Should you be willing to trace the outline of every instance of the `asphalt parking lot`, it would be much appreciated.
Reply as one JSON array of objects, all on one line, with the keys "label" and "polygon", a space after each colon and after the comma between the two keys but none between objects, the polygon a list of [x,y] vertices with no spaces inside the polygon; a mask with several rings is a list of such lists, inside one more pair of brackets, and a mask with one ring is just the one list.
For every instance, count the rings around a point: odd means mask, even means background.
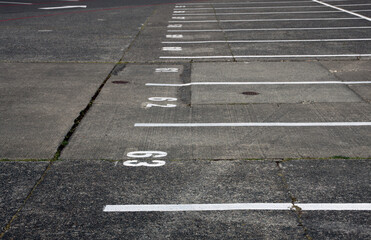
[{"label": "asphalt parking lot", "polygon": [[370,179],[371,137],[371,2],[366,0],[240,0],[180,1],[164,0],[152,1],[86,0],[49,2],[32,0],[28,1],[0,1],[0,167],[0,210],[1,238],[7,239],[367,239],[371,237],[370,217],[371,205]]}]

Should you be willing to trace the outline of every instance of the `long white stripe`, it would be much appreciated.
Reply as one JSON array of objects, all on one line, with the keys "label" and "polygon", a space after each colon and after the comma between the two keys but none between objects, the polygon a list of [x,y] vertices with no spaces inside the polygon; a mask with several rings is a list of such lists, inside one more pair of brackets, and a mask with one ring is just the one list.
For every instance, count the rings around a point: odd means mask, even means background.
[{"label": "long white stripe", "polygon": [[168,30],[168,32],[224,32],[230,32],[249,31],[297,31],[316,30],[335,30],[354,29],[370,29],[371,27],[371,26],[361,26],[359,27],[329,27],[309,28],[260,28],[256,29],[252,28],[246,29],[206,29],[186,30]]},{"label": "long white stripe", "polygon": [[[182,13],[172,14],[175,16],[210,16],[221,15],[219,16],[226,15],[264,15],[269,14],[267,15],[278,14],[303,14],[322,13],[343,13],[339,11],[334,11],[330,10],[332,11],[301,11],[283,12],[257,12],[239,13],[192,13],[190,14],[186,13]],[[371,11],[371,10],[369,10],[367,11]]]},{"label": "long white stripe", "polygon": [[34,3],[30,3],[18,2],[14,2],[0,1],[0,4],[12,4],[27,5],[31,5]]},{"label": "long white stripe", "polygon": [[161,43],[166,44],[199,44],[218,43],[271,43],[300,42],[339,42],[360,41],[370,41],[371,39],[371,38],[361,38],[359,39],[307,39],[281,40],[225,40],[205,41],[165,41]]},{"label": "long white stripe", "polygon": [[40,8],[38,9],[47,10],[51,10],[64,9],[79,8],[85,8],[88,6],[86,5],[75,5],[73,6],[68,6],[52,7],[48,7]]},{"label": "long white stripe", "polygon": [[259,22],[286,21],[327,21],[332,20],[330,21],[339,20],[359,20],[359,18],[303,18],[301,19],[251,19],[231,20],[198,20],[186,21],[188,20],[180,21],[169,21],[169,23],[208,23],[227,22]]},{"label": "long white stripe", "polygon": [[291,203],[231,203],[229,204],[164,204],[142,205],[106,205],[103,211],[106,212],[167,212],[190,211],[221,211],[244,210],[294,210],[294,207],[298,207],[305,211],[371,211],[371,203],[299,203],[295,204],[295,206]]},{"label": "long white stripe", "polygon": [[371,57],[371,54],[329,54],[327,55],[237,55],[233,56],[229,55],[225,56],[177,56],[161,56],[158,58],[163,59],[213,59],[234,58],[319,58],[340,57]]},{"label": "long white stripe", "polygon": [[[279,6],[261,7],[230,7],[212,8],[182,8],[182,10],[215,10],[225,10],[232,9],[236,10],[245,9],[278,9],[282,8],[286,9],[291,8],[324,8],[323,6],[311,5],[307,6]],[[371,4],[343,4],[341,5],[337,5],[337,7],[356,6],[367,6],[371,5]]]},{"label": "long white stripe", "polygon": [[[225,5],[236,4],[240,5],[249,4],[265,4],[288,3],[297,3],[312,2],[310,1],[277,1],[267,2],[261,1],[263,2],[255,1],[257,2],[252,2],[248,1],[250,2],[220,2],[208,3],[210,2],[202,3],[181,3],[176,5]],[[345,0],[334,0],[331,2],[342,2]]]},{"label": "long white stripe", "polygon": [[149,86],[165,86],[172,87],[170,86],[179,87],[187,86],[204,85],[311,85],[332,84],[342,84],[346,85],[359,84],[371,84],[371,81],[349,81],[345,82],[341,81],[300,81],[296,82],[196,82],[181,84],[177,84],[165,83],[147,83],[144,85]]},{"label": "long white stripe", "polygon": [[333,127],[356,126],[371,126],[371,122],[289,122],[291,123],[285,122],[262,122],[264,123],[258,122],[241,122],[237,123],[135,123],[134,126],[137,127]]},{"label": "long white stripe", "polygon": [[336,9],[343,12],[353,15],[366,20],[369,21],[371,21],[371,18],[364,16],[363,15],[352,12],[339,7],[331,5],[327,3],[322,2],[318,0],[314,0],[312,1],[326,6],[327,6],[331,8]]}]

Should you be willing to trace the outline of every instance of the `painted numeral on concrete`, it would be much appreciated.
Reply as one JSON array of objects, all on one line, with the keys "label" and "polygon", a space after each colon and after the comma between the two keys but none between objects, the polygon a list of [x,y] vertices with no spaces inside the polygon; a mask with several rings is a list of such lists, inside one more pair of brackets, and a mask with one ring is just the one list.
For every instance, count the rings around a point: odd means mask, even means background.
[{"label": "painted numeral on concrete", "polygon": [[185,13],[185,11],[175,11],[172,13]]},{"label": "painted numeral on concrete", "polygon": [[162,151],[133,151],[135,152],[131,152],[127,153],[127,156],[133,158],[146,158],[151,157],[158,158],[167,156],[167,153]]},{"label": "painted numeral on concrete", "polygon": [[146,105],[146,108],[157,107],[168,108],[172,108],[178,106],[174,104],[167,104],[165,105],[153,104],[150,103]]},{"label": "painted numeral on concrete", "polygon": [[153,101],[160,101],[158,102],[167,101],[177,101],[177,98],[167,97],[150,97],[152,98],[148,98],[148,100]]},{"label": "painted numeral on concrete", "polygon": [[168,73],[176,73],[180,70],[177,68],[156,68],[155,71],[157,73],[165,72]]},{"label": "painted numeral on concrete", "polygon": [[170,24],[166,27],[171,28],[181,28],[182,26],[182,24]]},{"label": "painted numeral on concrete", "polygon": [[186,18],[184,17],[172,17],[172,19],[179,19],[184,20]]},{"label": "painted numeral on concrete", "polygon": [[165,51],[182,51],[182,47],[163,47],[162,50]]},{"label": "painted numeral on concrete", "polygon": [[161,160],[152,160],[152,163],[142,162],[138,162],[138,160],[128,160],[123,163],[124,166],[133,167],[138,167],[142,166],[147,167],[158,167],[162,166],[166,164],[166,162]]},{"label": "painted numeral on concrete", "polygon": [[177,34],[173,35],[166,35],[166,38],[183,38],[183,35],[181,34]]}]

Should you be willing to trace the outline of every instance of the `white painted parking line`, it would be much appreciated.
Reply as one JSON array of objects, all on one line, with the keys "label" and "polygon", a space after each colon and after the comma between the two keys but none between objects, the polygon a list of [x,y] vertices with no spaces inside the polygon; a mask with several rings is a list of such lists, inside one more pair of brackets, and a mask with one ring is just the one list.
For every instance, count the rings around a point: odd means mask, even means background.
[{"label": "white painted parking line", "polygon": [[33,3],[18,2],[12,2],[4,1],[0,1],[0,4],[11,4],[26,5],[32,5]]},{"label": "white painted parking line", "polygon": [[145,205],[106,205],[103,211],[106,212],[167,212],[190,211],[222,211],[245,210],[276,210],[280,211],[285,210],[294,210],[298,207],[305,211],[371,211],[371,203],[295,203],[295,206],[291,203],[230,203],[228,204],[167,204]]},{"label": "white painted parking line", "polygon": [[314,0],[312,1],[326,6],[331,8],[336,9],[343,12],[353,15],[366,20],[369,21],[371,21],[371,18],[367,17],[363,15],[352,12],[348,10],[346,10],[342,8],[328,4],[318,0]]},{"label": "white painted parking line", "polygon": [[188,20],[182,21],[169,21],[169,23],[209,23],[228,22],[266,22],[285,21],[330,21],[343,20],[359,20],[359,18],[301,18],[297,19],[291,18],[293,19],[249,19],[229,20],[196,20],[186,21]]},{"label": "white painted parking line", "polygon": [[179,87],[188,86],[203,85],[311,85],[332,84],[342,84],[346,85],[359,84],[371,84],[371,81],[349,81],[345,82],[341,81],[299,81],[297,82],[195,82],[182,84],[152,83],[147,83],[144,85],[149,86],[158,86]]},{"label": "white painted parking line", "polygon": [[199,44],[220,43],[282,43],[303,42],[341,42],[362,41],[371,41],[371,38],[362,38],[358,39],[304,39],[284,40],[286,39],[280,40],[221,40],[209,41],[211,40],[203,41],[177,41],[175,42],[167,41],[161,42],[164,44]]},{"label": "white painted parking line", "polygon": [[163,59],[221,59],[226,58],[230,59],[237,58],[322,58],[343,57],[371,57],[371,54],[329,54],[325,55],[239,55],[231,56],[233,55],[209,56],[161,56],[158,58]]},{"label": "white painted parking line", "polygon": [[[212,3],[208,2],[204,3],[180,3],[183,5],[236,5],[234,4],[240,5],[259,4],[273,4],[292,3],[307,3],[312,2],[309,0],[306,0],[302,1],[274,1],[268,2],[260,1],[250,2],[252,1],[244,2],[216,2]],[[331,2],[342,2],[345,0],[334,0]]]},{"label": "white painted parking line", "polygon": [[53,10],[64,9],[79,8],[85,8],[88,6],[86,5],[75,5],[73,6],[66,6],[52,7],[48,7],[40,8],[38,9],[45,10]]},{"label": "white painted parking line", "polygon": [[371,122],[240,122],[236,123],[135,123],[134,126],[137,127],[340,127],[363,126],[371,126]]},{"label": "white painted parking line", "polygon": [[[339,13],[343,14],[342,12],[338,11],[334,11],[330,10],[332,11],[298,11],[272,12],[253,12],[233,13],[190,13],[192,14],[186,13],[182,13],[174,14],[174,16],[219,16],[239,15],[263,15],[282,14],[311,14],[316,13],[314,14],[321,13]],[[367,10],[367,11],[371,11],[371,10]]]},{"label": "white painted parking line", "polygon": [[[208,7],[200,8],[189,8],[181,9],[186,11],[195,10],[231,10],[250,9],[277,9],[284,8],[282,9],[297,8],[305,8],[303,9],[312,8],[325,8],[324,6],[316,5],[307,5],[305,6],[279,6],[259,7],[226,7],[212,8]],[[347,4],[335,5],[338,7],[344,7],[363,6],[370,6],[371,4],[367,4],[369,3],[365,4]]]},{"label": "white painted parking line", "polygon": [[318,30],[336,30],[357,29],[370,29],[371,27],[371,26],[361,26],[357,27],[329,27],[299,28],[262,28],[254,29],[256,28],[240,29],[204,29],[184,30],[166,30],[169,32],[230,32],[251,31],[297,31]]}]

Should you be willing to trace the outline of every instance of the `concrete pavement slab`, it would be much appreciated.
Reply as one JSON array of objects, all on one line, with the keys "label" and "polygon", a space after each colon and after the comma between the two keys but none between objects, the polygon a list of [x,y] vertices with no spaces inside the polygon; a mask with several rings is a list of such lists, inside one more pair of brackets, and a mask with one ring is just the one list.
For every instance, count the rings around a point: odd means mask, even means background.
[{"label": "concrete pavement slab", "polygon": [[[335,62],[326,61],[320,63],[331,72],[339,79],[343,81],[355,81],[353,80],[362,81],[371,81],[371,61],[345,61]],[[362,98],[366,101],[371,101],[371,85],[363,85],[359,86],[355,85],[348,85],[354,91]]]},{"label": "concrete pavement slab", "polygon": [[1,91],[0,96],[0,103],[2,112],[0,120],[1,139],[0,158],[19,159],[47,159],[52,158],[62,140],[72,126],[74,120],[89,102],[95,92],[113,67],[113,64],[42,64],[0,63],[2,80],[0,84]]},{"label": "concrete pavement slab", "polygon": [[[339,159],[335,160],[306,160],[290,161],[282,163],[283,173],[287,182],[289,190],[298,203],[369,203],[371,199],[369,192],[370,186],[370,176],[371,164],[370,160],[346,160]],[[324,211],[302,211],[301,216],[304,225],[307,229],[309,235],[315,239],[367,239],[371,237],[370,218],[371,215],[369,211]]]},{"label": "concrete pavement slab", "polygon": [[[302,85],[228,85],[192,86],[192,104],[221,104],[256,103],[297,103],[320,102],[362,102],[363,100],[351,89],[347,86],[343,85],[307,85]],[[247,62],[243,63],[193,63],[192,82],[295,82],[336,81],[338,80],[333,71],[327,69],[317,62],[265,62],[261,63],[257,62]],[[258,95],[243,95],[244,92],[256,93]],[[355,81],[356,78],[346,78]],[[342,64],[339,63],[338,68]],[[361,87],[367,86],[367,84]]]},{"label": "concrete pavement slab", "polygon": [[0,183],[1,181],[0,190],[1,193],[0,198],[0,223],[1,229],[10,221],[13,216],[22,205],[27,196],[37,181],[39,179],[49,163],[41,161],[32,161],[27,162],[23,161],[16,162],[6,161],[1,161],[0,164],[1,171],[0,172]]},{"label": "concrete pavement slab", "polygon": [[367,103],[331,103],[317,104],[262,104],[240,105],[196,105],[191,107],[183,106],[172,108],[155,108],[143,109],[139,105],[135,108],[129,108],[124,105],[96,105],[91,109],[73,137],[70,143],[61,155],[62,159],[126,159],[126,153],[134,149],[158,149],[162,151],[172,152],[172,159],[232,159],[255,158],[273,158],[330,157],[339,155],[348,156],[367,157],[371,155],[369,147],[370,137],[370,130],[369,126],[357,127],[200,127],[196,128],[188,127],[134,127],[134,123],[228,123],[251,122],[362,122],[370,121],[370,109]]},{"label": "concrete pavement slab", "polygon": [[346,86],[327,85],[323,86],[319,85],[307,85],[297,86],[291,85],[265,86],[258,85],[254,86],[192,86],[192,104],[232,104],[255,103],[304,103],[327,102],[362,102],[362,99],[350,89]]},{"label": "concrete pavement slab", "polygon": [[166,239],[242,239],[305,239],[303,230],[297,223],[296,213],[291,211],[231,211],[189,212],[109,213],[103,211],[104,205],[117,204],[165,204],[198,203],[277,202],[290,201],[279,176],[275,162],[219,161],[171,161],[159,168],[132,168],[123,166],[121,162],[96,161],[88,162],[76,162],[64,161],[55,163],[45,179],[31,197],[27,205],[3,239],[19,238],[47,238],[60,239],[65,238],[98,239],[151,239],[155,238]]}]

